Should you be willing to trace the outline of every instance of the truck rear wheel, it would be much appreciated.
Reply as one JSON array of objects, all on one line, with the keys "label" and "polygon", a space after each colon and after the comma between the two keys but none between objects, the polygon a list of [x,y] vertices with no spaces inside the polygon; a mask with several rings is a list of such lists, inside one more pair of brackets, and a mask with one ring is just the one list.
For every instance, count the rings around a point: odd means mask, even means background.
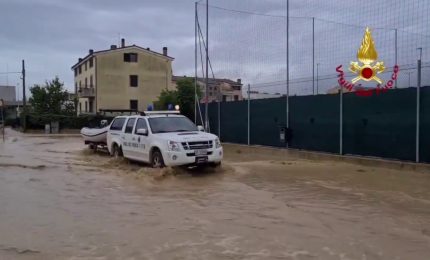
[{"label": "truck rear wheel", "polygon": [[156,149],[152,152],[151,161],[151,166],[154,168],[162,168],[166,165],[164,165],[164,161],[161,152],[157,149]]}]

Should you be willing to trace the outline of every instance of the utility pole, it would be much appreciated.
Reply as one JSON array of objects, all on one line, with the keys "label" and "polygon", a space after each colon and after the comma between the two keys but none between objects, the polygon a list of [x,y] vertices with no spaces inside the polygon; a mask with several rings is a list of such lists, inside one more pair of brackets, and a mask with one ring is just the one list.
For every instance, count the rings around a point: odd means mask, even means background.
[{"label": "utility pole", "polygon": [[197,18],[198,4],[199,3],[195,2],[195,71],[194,90],[194,120],[195,118],[194,123],[197,124],[197,102],[200,102],[198,101],[197,92],[197,76],[198,78],[197,71]]},{"label": "utility pole", "polygon": [[209,23],[209,0],[206,0],[206,70],[205,89],[205,130],[208,131],[209,131],[208,126],[208,91],[209,77],[208,79],[209,65]]},{"label": "utility pole", "polygon": [[21,113],[22,123],[22,128],[24,132],[26,129],[26,92],[25,79],[26,75],[25,70],[25,62],[26,61],[22,60],[22,78],[23,96],[23,109]]}]

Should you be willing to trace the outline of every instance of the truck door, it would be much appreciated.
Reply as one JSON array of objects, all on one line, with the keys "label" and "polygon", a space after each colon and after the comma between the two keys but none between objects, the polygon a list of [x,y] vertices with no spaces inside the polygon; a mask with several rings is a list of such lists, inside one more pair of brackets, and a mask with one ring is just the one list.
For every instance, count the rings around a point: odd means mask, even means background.
[{"label": "truck door", "polygon": [[124,157],[129,158],[133,158],[136,156],[133,152],[133,146],[136,145],[136,140],[134,139],[133,130],[136,119],[137,118],[129,118],[126,124],[123,135],[123,142],[122,146]]},{"label": "truck door", "polygon": [[[132,149],[135,149],[135,154],[138,154],[139,158],[140,161],[149,162],[149,134],[149,130],[147,122],[145,118],[138,118],[135,129],[134,130],[134,136],[136,140],[137,145]],[[137,129],[146,129],[146,135],[141,134],[137,134]]]}]

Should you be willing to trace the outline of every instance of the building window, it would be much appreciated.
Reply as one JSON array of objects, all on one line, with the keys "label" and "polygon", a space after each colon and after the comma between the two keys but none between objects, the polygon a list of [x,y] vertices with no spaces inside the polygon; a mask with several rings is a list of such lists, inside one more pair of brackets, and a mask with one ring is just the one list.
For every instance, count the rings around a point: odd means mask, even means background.
[{"label": "building window", "polygon": [[227,96],[225,95],[222,96],[222,100],[223,102],[227,101]]},{"label": "building window", "polygon": [[138,87],[138,75],[130,75],[130,87]]},{"label": "building window", "polygon": [[212,92],[209,92],[209,96],[212,96]]},{"label": "building window", "polygon": [[129,133],[131,134],[133,130],[134,124],[136,119],[134,118],[130,118],[127,123],[126,125],[125,132],[125,133]]},{"label": "building window", "polygon": [[138,62],[138,54],[136,53],[124,53],[124,62]]},{"label": "building window", "polygon": [[88,112],[88,103],[89,102],[85,101],[85,112]]},{"label": "building window", "polygon": [[90,87],[93,88],[93,75],[90,75]]},{"label": "building window", "polygon": [[137,130],[140,129],[148,129],[148,126],[145,119],[141,118],[139,119],[137,120],[139,121],[137,121],[134,133],[136,134]]},{"label": "building window", "polygon": [[84,64],[85,70],[86,72],[87,70],[87,62],[86,60]]},{"label": "building window", "polygon": [[78,69],[76,67],[74,70],[74,75],[77,76],[78,74]]},{"label": "building window", "polygon": [[138,110],[138,100],[130,100],[130,110]]},{"label": "building window", "polygon": [[85,88],[89,87],[88,86],[87,82],[87,78],[85,78]]},{"label": "building window", "polygon": [[82,72],[82,69],[81,64],[78,68],[79,74],[83,73]]},{"label": "building window", "polygon": [[92,68],[93,66],[93,58],[90,58],[89,61],[89,67]]},{"label": "building window", "polygon": [[80,80],[79,82],[79,88],[81,88],[82,87],[81,82]]},{"label": "building window", "polygon": [[92,113],[93,113],[93,101],[89,101],[89,112]]},{"label": "building window", "polygon": [[238,95],[234,95],[234,101],[238,101],[239,100],[239,96]]},{"label": "building window", "polygon": [[110,130],[120,130],[118,131],[122,130],[123,126],[125,122],[126,118],[118,118],[114,120],[111,125]]},{"label": "building window", "polygon": [[82,104],[83,103],[79,102],[79,112],[82,113]]}]

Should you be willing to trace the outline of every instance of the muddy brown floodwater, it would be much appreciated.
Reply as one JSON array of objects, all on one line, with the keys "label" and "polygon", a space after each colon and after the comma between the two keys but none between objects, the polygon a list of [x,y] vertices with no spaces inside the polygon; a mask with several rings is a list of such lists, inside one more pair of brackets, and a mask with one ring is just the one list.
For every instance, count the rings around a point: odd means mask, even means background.
[{"label": "muddy brown floodwater", "polygon": [[189,172],[175,169],[154,170],[139,164],[113,159],[103,152],[93,153],[84,146],[80,138],[73,137],[53,138],[24,135],[8,130],[6,143],[0,143],[0,259],[215,259],[430,259],[430,174],[364,166],[342,162],[305,160],[288,156],[285,152],[259,148],[250,149],[231,145],[225,146],[226,156],[221,169]]}]

